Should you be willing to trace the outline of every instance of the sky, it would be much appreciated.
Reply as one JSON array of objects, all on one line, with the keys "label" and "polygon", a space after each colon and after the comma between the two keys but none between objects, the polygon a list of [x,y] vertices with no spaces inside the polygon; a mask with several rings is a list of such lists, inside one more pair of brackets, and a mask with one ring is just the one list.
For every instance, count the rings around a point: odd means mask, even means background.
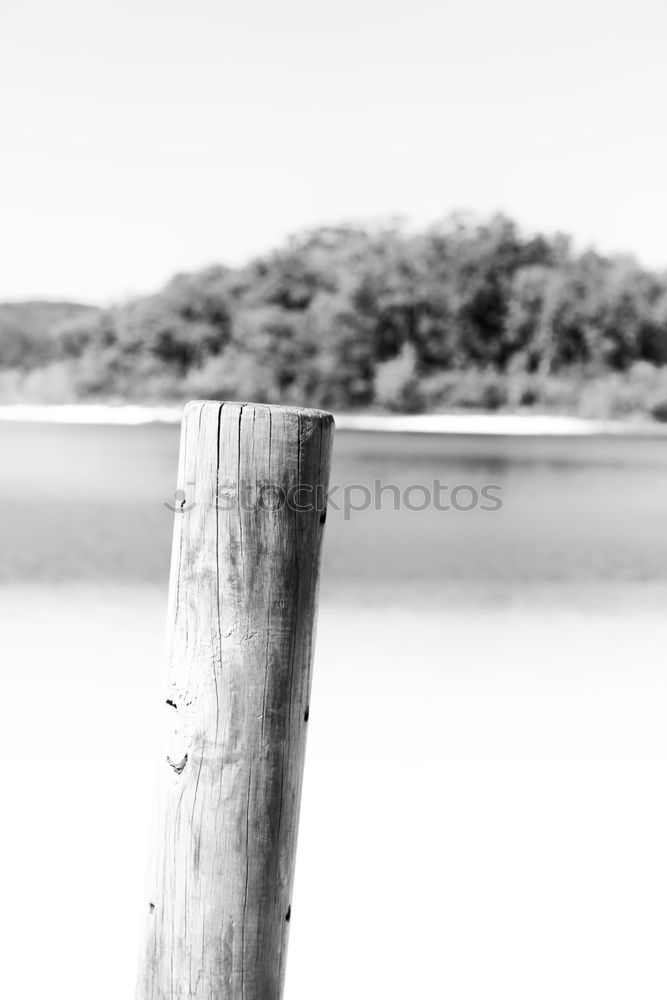
[{"label": "sky", "polygon": [[303,0],[180,0],[58,0],[26,0],[4,6],[0,23],[0,300],[46,297],[105,303],[157,288],[174,273],[221,261],[234,265],[275,246],[290,233],[320,224],[403,217],[409,225],[427,226],[456,209],[510,214],[526,231],[568,231],[578,246],[633,253],[649,267],[667,268],[667,128],[667,4],[662,0],[567,0],[539,4],[532,0],[341,0],[327,4]]}]

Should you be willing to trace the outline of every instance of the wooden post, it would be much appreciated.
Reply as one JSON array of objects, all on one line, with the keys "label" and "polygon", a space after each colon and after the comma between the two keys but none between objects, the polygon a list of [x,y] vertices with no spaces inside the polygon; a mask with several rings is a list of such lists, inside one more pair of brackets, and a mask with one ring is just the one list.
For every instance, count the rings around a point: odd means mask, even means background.
[{"label": "wooden post", "polygon": [[206,401],[189,403],[183,417],[169,604],[167,678],[163,705],[165,744],[159,762],[158,803],[146,901],[146,926],[136,994],[138,1000],[278,1000],[282,995],[307,725],[316,606],[333,422],[328,413],[293,407]]}]

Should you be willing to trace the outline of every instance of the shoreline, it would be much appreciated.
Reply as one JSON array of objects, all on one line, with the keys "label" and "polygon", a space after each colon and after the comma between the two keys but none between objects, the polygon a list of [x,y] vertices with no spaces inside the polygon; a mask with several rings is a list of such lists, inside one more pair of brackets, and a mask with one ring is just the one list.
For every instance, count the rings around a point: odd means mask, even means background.
[{"label": "shoreline", "polygon": [[[537,414],[452,413],[440,414],[343,414],[334,414],[337,430],[345,431],[493,436],[598,436],[667,437],[667,424],[639,421],[606,421],[559,415]],[[0,421],[58,424],[134,426],[153,423],[180,424],[183,407],[171,405],[146,406],[131,404],[7,404],[0,406]]]}]

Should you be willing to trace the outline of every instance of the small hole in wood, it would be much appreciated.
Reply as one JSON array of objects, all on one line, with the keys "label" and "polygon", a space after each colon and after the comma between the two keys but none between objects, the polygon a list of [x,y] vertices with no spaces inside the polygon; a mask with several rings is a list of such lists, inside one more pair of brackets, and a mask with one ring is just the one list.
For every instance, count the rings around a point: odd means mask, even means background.
[{"label": "small hole in wood", "polygon": [[180,762],[176,762],[172,761],[168,755],[166,759],[169,765],[174,771],[177,774],[181,774],[186,766],[188,759],[188,754],[186,753]]},{"label": "small hole in wood", "polygon": [[308,723],[309,717],[309,706],[307,706],[304,713],[304,722]]},{"label": "small hole in wood", "polygon": [[152,913],[153,913],[155,909],[155,904],[151,902],[149,904],[149,912]]},{"label": "small hole in wood", "polygon": [[326,520],[326,510],[325,512],[321,514],[319,521],[320,525],[324,525]]},{"label": "small hole in wood", "polygon": [[285,919],[286,919],[287,922],[289,922],[291,918],[291,904],[288,908]]}]

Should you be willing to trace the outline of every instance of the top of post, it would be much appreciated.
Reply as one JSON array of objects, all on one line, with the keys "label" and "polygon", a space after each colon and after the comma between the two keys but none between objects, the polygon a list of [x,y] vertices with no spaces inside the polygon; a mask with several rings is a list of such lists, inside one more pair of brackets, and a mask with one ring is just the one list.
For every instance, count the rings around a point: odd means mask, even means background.
[{"label": "top of post", "polygon": [[269,412],[273,415],[292,415],[312,420],[319,420],[325,423],[334,423],[333,415],[329,412],[324,410],[313,408],[281,404],[258,403],[239,400],[192,400],[185,404],[184,416],[191,410],[209,406],[218,408],[226,406],[240,407],[244,410]]}]

